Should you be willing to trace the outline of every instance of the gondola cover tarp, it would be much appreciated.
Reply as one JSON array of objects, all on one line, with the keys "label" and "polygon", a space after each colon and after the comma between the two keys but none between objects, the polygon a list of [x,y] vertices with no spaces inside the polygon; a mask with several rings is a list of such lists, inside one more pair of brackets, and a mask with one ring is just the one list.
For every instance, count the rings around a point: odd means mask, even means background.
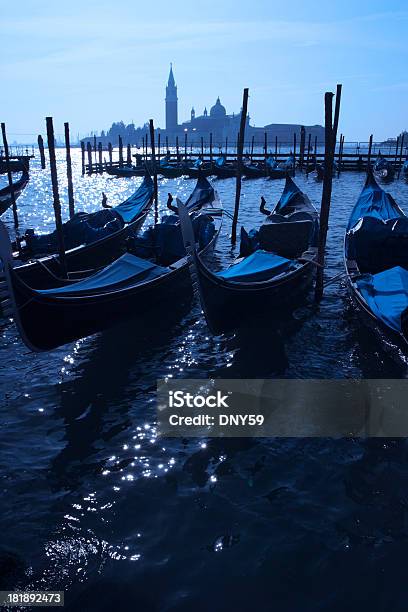
[{"label": "gondola cover tarp", "polygon": [[242,261],[232,266],[226,270],[218,274],[219,278],[224,278],[233,281],[242,282],[261,281],[266,280],[290,269],[293,264],[291,260],[285,258],[270,252],[262,250],[257,250]]},{"label": "gondola cover tarp", "polygon": [[408,271],[400,266],[397,266],[376,274],[368,274],[356,281],[359,290],[375,316],[397,332],[401,332],[401,315],[408,306]]}]

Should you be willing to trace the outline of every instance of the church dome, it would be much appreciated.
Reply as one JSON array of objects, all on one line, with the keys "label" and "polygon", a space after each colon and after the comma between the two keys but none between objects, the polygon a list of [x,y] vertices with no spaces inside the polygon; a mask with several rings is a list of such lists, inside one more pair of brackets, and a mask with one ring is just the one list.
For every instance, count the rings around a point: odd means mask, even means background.
[{"label": "church dome", "polygon": [[225,117],[226,115],[226,111],[225,107],[221,104],[220,100],[219,96],[214,106],[211,107],[210,112],[210,116],[214,118],[218,118]]}]

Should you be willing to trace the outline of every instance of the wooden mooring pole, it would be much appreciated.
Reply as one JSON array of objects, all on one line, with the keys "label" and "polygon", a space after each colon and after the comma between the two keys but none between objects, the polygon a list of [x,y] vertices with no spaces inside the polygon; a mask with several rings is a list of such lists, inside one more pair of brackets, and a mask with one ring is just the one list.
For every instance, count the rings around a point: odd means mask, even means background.
[{"label": "wooden mooring pole", "polygon": [[266,163],[267,155],[267,132],[264,132],[264,159]]},{"label": "wooden mooring pole", "polygon": [[[51,176],[53,195],[53,202],[58,244],[59,259],[61,268],[61,276],[65,278],[67,277],[67,269],[65,253],[65,249],[61,211],[61,207],[59,195],[57,171],[56,163],[54,130],[52,117],[46,117],[47,135]],[[88,141],[89,148],[91,152],[91,165],[92,163],[92,152],[90,142]]]},{"label": "wooden mooring pole", "polygon": [[87,149],[88,169],[88,173],[90,176],[93,172],[92,153],[92,147],[90,141],[88,141],[87,144]]},{"label": "wooden mooring pole", "polygon": [[121,136],[119,135],[118,139],[119,143],[119,167],[123,168],[123,141]]},{"label": "wooden mooring pole", "polygon": [[404,136],[405,136],[403,132],[401,136],[400,149],[399,159],[398,174],[398,178],[400,177],[400,173],[402,168],[402,158],[403,154]]},{"label": "wooden mooring pole", "polygon": [[81,173],[83,177],[85,173],[85,143],[82,141],[80,141],[81,153]]},{"label": "wooden mooring pole", "polygon": [[81,164],[82,176],[86,175],[85,174],[85,144],[82,140],[81,143]]},{"label": "wooden mooring pole", "polygon": [[127,145],[127,166],[131,166],[132,165],[131,152],[131,146],[129,142]]},{"label": "wooden mooring pole", "polygon": [[72,175],[72,166],[70,146],[70,142],[69,123],[65,121],[64,126],[65,137],[66,157],[66,165],[68,188],[68,192],[69,214],[71,220],[75,213],[74,198],[73,184]]},{"label": "wooden mooring pole", "polygon": [[344,147],[344,135],[341,135],[340,138],[340,145],[338,159],[338,177],[339,177],[342,170],[343,151]]},{"label": "wooden mooring pole", "polygon": [[303,170],[304,159],[305,151],[306,133],[305,128],[302,124],[301,128],[300,139],[300,169]]},{"label": "wooden mooring pole", "polygon": [[306,169],[306,176],[308,176],[309,172],[310,151],[311,149],[311,133],[309,133],[308,138],[307,154]]},{"label": "wooden mooring pole", "polygon": [[212,163],[213,159],[212,144],[212,140],[213,136],[211,132],[210,134],[210,163]]},{"label": "wooden mooring pole", "polygon": [[371,167],[371,158],[373,139],[373,134],[371,134],[369,139],[369,143],[367,159],[367,173],[368,173]]},{"label": "wooden mooring pole", "polygon": [[322,299],[323,293],[325,254],[331,199],[333,172],[334,153],[336,142],[340,108],[341,94],[342,85],[337,85],[336,93],[335,112],[333,120],[333,92],[325,92],[325,171],[324,176],[320,215],[320,224],[317,261],[318,265],[316,277],[315,296],[315,301],[318,302]]},{"label": "wooden mooring pole", "polygon": [[157,169],[155,153],[155,139],[154,126],[153,119],[150,119],[149,126],[150,124],[150,132],[151,154],[151,159],[153,171],[154,187],[154,204],[155,226],[158,222],[158,190],[157,173]]},{"label": "wooden mooring pole", "polygon": [[176,137],[176,154],[177,164],[179,161],[179,139],[177,135]]},{"label": "wooden mooring pole", "polygon": [[[102,173],[103,171],[103,151],[102,142],[99,142],[98,145],[98,156],[99,168],[99,172]],[[106,164],[106,159],[105,162]]]},{"label": "wooden mooring pole", "polygon": [[19,225],[15,194],[10,164],[9,151],[8,143],[6,133],[5,123],[1,123],[1,127],[3,143],[6,165],[6,167],[12,203],[13,216],[14,224],[16,232],[17,232]]},{"label": "wooden mooring pole", "polygon": [[37,138],[40,156],[41,166],[41,168],[44,169],[46,168],[45,156],[44,147],[44,143],[42,135],[38,135],[38,140]]},{"label": "wooden mooring pole", "polygon": [[399,149],[400,139],[399,135],[397,138],[396,145],[395,154],[394,165],[395,170],[397,166],[397,165]]},{"label": "wooden mooring pole", "polygon": [[237,164],[236,187],[235,203],[232,226],[231,243],[235,246],[236,240],[236,234],[238,219],[241,190],[242,163],[246,123],[248,102],[248,88],[245,88],[243,94],[243,100],[240,123],[240,127],[237,152]]},{"label": "wooden mooring pole", "polygon": [[109,163],[111,167],[113,163],[113,151],[112,144],[110,141],[108,144],[108,147]]}]

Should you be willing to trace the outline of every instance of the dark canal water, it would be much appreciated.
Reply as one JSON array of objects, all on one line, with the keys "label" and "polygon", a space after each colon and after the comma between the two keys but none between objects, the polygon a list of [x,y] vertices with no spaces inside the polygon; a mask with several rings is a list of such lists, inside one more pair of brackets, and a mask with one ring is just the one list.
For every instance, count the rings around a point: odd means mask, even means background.
[{"label": "dark canal water", "polygon": [[[129,610],[174,612],[214,610],[342,611],[346,610],[405,611],[408,592],[405,574],[408,530],[408,458],[405,440],[227,439],[222,440],[158,439],[155,427],[155,380],[166,377],[400,378],[406,376],[406,367],[391,360],[359,325],[348,302],[343,284],[331,284],[319,309],[306,304],[277,331],[254,322],[248,334],[211,337],[196,304],[181,310],[177,304],[166,303],[166,312],[152,313],[148,325],[126,324],[46,354],[32,354],[22,344],[13,325],[2,318],[0,328],[0,590],[13,588],[58,589],[66,591],[66,610],[87,611]],[[333,276],[342,270],[342,238],[347,218],[364,182],[364,175],[346,174],[335,180],[328,246],[328,276]],[[33,163],[30,183],[18,202],[22,228],[53,229],[49,171],[40,171],[37,158]],[[111,204],[120,202],[134,190],[141,179],[111,179],[106,176],[80,177],[79,157],[74,154],[76,209],[90,211],[99,208],[103,190]],[[271,207],[279,197],[284,181],[244,181],[240,220],[247,227],[259,225],[258,202],[262,193]],[[159,180],[162,207],[169,191],[185,199],[194,186],[193,180]],[[231,221],[227,218],[216,251],[217,266],[233,257],[228,242]],[[321,200],[321,185],[298,174],[296,181],[317,206]],[[234,179],[216,182],[225,209],[232,210]],[[402,208],[408,209],[408,186],[401,181],[388,186]],[[62,197],[67,202],[64,166],[60,161]],[[12,228],[11,212],[3,217]]]}]

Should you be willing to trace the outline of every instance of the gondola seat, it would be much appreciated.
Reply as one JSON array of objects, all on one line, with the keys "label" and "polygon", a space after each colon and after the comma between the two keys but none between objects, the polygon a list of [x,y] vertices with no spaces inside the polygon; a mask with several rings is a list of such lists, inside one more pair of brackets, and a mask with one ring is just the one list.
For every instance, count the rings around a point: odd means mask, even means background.
[{"label": "gondola seat", "polygon": [[289,270],[294,264],[289,260],[276,254],[259,249],[247,257],[223,271],[217,274],[220,278],[238,282],[254,282],[267,280]]},{"label": "gondola seat", "polygon": [[150,261],[135,256],[129,253],[126,253],[114,262],[95,274],[83,280],[61,287],[37,291],[43,295],[55,297],[62,296],[76,296],[87,295],[120,289],[162,276],[170,270],[166,267],[158,266]]},{"label": "gondola seat", "polygon": [[402,317],[408,307],[408,270],[400,266],[396,266],[392,268],[375,274],[367,274],[356,281],[359,291],[368,304],[372,312],[387,325],[398,332],[402,331]]},{"label": "gondola seat", "polygon": [[[266,223],[261,226],[259,232],[259,245],[261,249],[268,251],[272,251],[284,257],[293,258],[300,257],[303,252],[307,250],[312,241],[315,227],[315,223],[311,216],[306,213],[300,212],[286,217],[276,214],[270,215]],[[296,217],[301,214],[301,218],[292,220],[291,217]]]},{"label": "gondola seat", "polygon": [[[162,223],[147,229],[143,236],[135,238],[131,243],[129,247],[132,253],[148,258],[154,259],[158,264],[167,266],[182,258],[186,255],[180,227],[178,224],[178,215],[168,215],[163,217]],[[194,233],[200,251],[211,242],[215,233],[215,226],[213,221],[209,215],[200,214],[192,219]]]},{"label": "gondola seat", "polygon": [[[90,244],[124,228],[124,223],[122,217],[117,212],[112,209],[105,209],[89,214],[80,211],[74,215],[72,219],[63,224],[63,229],[65,248],[70,249],[77,247],[83,244]],[[28,251],[33,254],[44,253],[55,253],[58,249],[58,244],[57,231],[47,234],[41,234],[37,235],[33,229],[27,229],[24,237]]]}]

